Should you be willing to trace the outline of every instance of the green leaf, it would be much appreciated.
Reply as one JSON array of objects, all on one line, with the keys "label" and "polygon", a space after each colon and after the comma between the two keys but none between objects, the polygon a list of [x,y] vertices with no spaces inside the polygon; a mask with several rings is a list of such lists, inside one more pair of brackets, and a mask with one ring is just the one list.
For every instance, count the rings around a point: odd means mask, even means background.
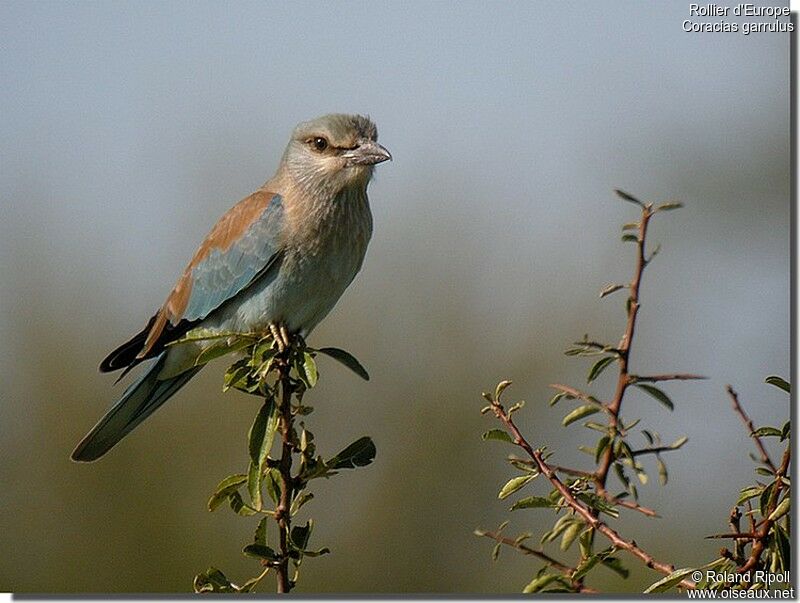
[{"label": "green leaf", "polygon": [[627,230],[637,230],[641,227],[639,222],[630,222],[622,225],[621,229],[624,231]]},{"label": "green leaf", "polygon": [[364,436],[351,444],[326,463],[330,469],[337,469],[354,468],[369,465],[374,459],[376,455],[376,448],[370,437]]},{"label": "green leaf", "polygon": [[500,400],[503,393],[513,382],[510,380],[505,380],[498,383],[496,387],[495,394],[495,400]]},{"label": "green leaf", "polygon": [[[541,540],[542,544],[553,541],[567,529],[572,523],[576,521],[574,516],[568,515],[561,515],[549,531],[542,535]],[[556,505],[556,502],[550,501],[552,505]]]},{"label": "green leaf", "polygon": [[763,517],[767,517],[768,513],[767,513],[769,505],[769,500],[774,489],[776,485],[776,482],[774,482],[769,485],[763,490],[759,499],[759,510],[762,516]]},{"label": "green leaf", "polygon": [[686,436],[682,436],[674,442],[669,446],[671,449],[676,450],[680,448],[687,442],[689,438]]},{"label": "green leaf", "polygon": [[766,383],[774,386],[779,388],[788,393],[790,393],[791,388],[789,383],[785,380],[778,376],[774,375],[766,378],[765,381]]},{"label": "green leaf", "polygon": [[497,542],[494,546],[492,550],[491,557],[493,562],[496,562],[498,560],[499,556],[501,550],[502,542]]},{"label": "green leaf", "polygon": [[549,406],[554,406],[558,401],[567,396],[566,392],[560,391],[553,396],[549,402]]},{"label": "green leaf", "polygon": [[736,503],[737,506],[741,504],[750,499],[760,496],[763,490],[764,486],[751,486],[742,489]]},{"label": "green leaf", "polygon": [[603,565],[616,573],[622,577],[622,578],[627,579],[630,573],[628,569],[623,566],[622,562],[619,558],[615,557],[607,557],[602,560]]},{"label": "green leaf", "polygon": [[775,427],[768,426],[764,426],[757,429],[751,434],[752,436],[763,437],[773,436],[777,437],[781,437],[782,431]]},{"label": "green leaf", "polygon": [[251,544],[243,547],[243,553],[247,556],[270,561],[276,561],[280,560],[280,556],[270,547],[263,545]]},{"label": "green leaf", "polygon": [[600,411],[600,408],[596,405],[592,404],[588,404],[579,407],[567,414],[562,421],[562,425],[565,427],[578,420],[596,413]]},{"label": "green leaf", "polygon": [[229,494],[228,499],[230,507],[234,512],[242,516],[251,516],[257,513],[257,511],[248,505],[246,505],[240,493],[237,491]]},{"label": "green leaf", "polygon": [[572,580],[579,580],[587,575],[598,563],[605,562],[614,551],[613,547],[610,547],[594,555],[591,555],[584,559],[576,568],[572,576]]},{"label": "green leaf", "polygon": [[638,236],[634,234],[628,233],[622,235],[621,240],[623,242],[638,242]]},{"label": "green leaf", "polygon": [[244,338],[232,337],[215,343],[201,352],[195,361],[195,366],[203,365],[217,358],[240,350],[252,345],[252,340]]},{"label": "green leaf", "polygon": [[216,568],[210,567],[204,572],[195,577],[193,583],[194,593],[229,593],[236,592],[236,588],[232,584],[222,572]]},{"label": "green leaf", "polygon": [[533,579],[529,584],[524,587],[523,592],[525,594],[540,592],[540,591],[551,583],[559,579],[558,575],[548,574],[544,574]]},{"label": "green leaf", "polygon": [[646,594],[659,593],[664,592],[670,588],[677,585],[682,581],[688,577],[694,572],[699,570],[716,569],[729,564],[725,558],[719,558],[711,562],[702,566],[694,568],[684,568],[676,570],[666,577],[651,585],[643,592]]},{"label": "green leaf", "polygon": [[776,521],[785,515],[790,511],[790,497],[785,497],[778,505],[768,517],[768,521]]},{"label": "green leaf", "polygon": [[263,504],[261,491],[262,475],[259,466],[252,462],[252,459],[249,463],[247,483],[248,490],[253,508],[259,511],[262,509]]},{"label": "green leaf", "polygon": [[587,559],[592,555],[594,530],[591,528],[589,528],[580,535],[579,540],[579,546],[581,558]]},{"label": "green leaf", "polygon": [[278,410],[272,397],[269,397],[261,407],[252,425],[248,434],[248,442],[250,457],[251,461],[259,467],[263,466],[266,457],[271,449],[278,422]]},{"label": "green leaf", "polygon": [[683,203],[677,202],[672,203],[668,203],[660,205],[656,207],[655,211],[668,211],[677,209],[683,207]]},{"label": "green leaf", "polygon": [[313,521],[309,520],[304,526],[296,526],[291,529],[290,539],[293,546],[299,551],[304,551],[308,544],[313,527]]},{"label": "green leaf", "polygon": [[602,358],[595,363],[591,368],[588,375],[587,383],[591,383],[593,381],[612,363],[617,359],[613,356],[608,356]]},{"label": "green leaf", "polygon": [[609,284],[604,286],[600,292],[599,297],[603,298],[613,293],[626,287],[626,285],[618,284]]},{"label": "green leaf", "polygon": [[595,461],[596,465],[599,462],[600,458],[608,446],[611,441],[611,439],[607,434],[599,439],[595,452]]},{"label": "green leaf", "polygon": [[270,468],[266,473],[262,479],[268,494],[273,502],[276,504],[279,502],[282,490],[280,473],[277,468]]},{"label": "green leaf", "polygon": [[539,496],[531,496],[522,499],[514,503],[511,508],[512,511],[520,509],[533,508],[545,508],[556,507],[555,503],[548,498]]},{"label": "green leaf", "polygon": [[564,531],[560,545],[560,549],[563,551],[567,551],[583,529],[584,525],[580,522],[576,521]]},{"label": "green leaf", "polygon": [[504,499],[520,489],[529,482],[535,479],[536,475],[532,475],[528,474],[528,475],[519,476],[511,479],[503,486],[498,495],[498,499]]},{"label": "green leaf", "polygon": [[777,524],[773,526],[774,541],[775,546],[781,558],[782,564],[781,570],[786,570],[790,568],[791,564],[791,542],[785,530],[779,525]]},{"label": "green leaf", "polygon": [[619,518],[619,511],[605,499],[591,492],[581,492],[576,494],[576,498],[584,502],[591,508],[615,518]]},{"label": "green leaf", "polygon": [[648,384],[640,383],[635,383],[635,386],[646,392],[670,410],[674,410],[674,405],[668,396],[663,391],[656,387]]},{"label": "green leaf", "polygon": [[247,480],[247,475],[243,474],[235,474],[227,477],[219,483],[207,504],[208,510],[213,512],[226,500],[231,493],[239,489]]},{"label": "green leaf", "polygon": [[314,351],[328,356],[339,362],[351,370],[364,380],[369,381],[370,377],[366,370],[356,358],[346,351],[333,347],[327,347]]},{"label": "green leaf", "polygon": [[267,546],[267,522],[269,518],[265,516],[259,522],[255,531],[254,536],[254,544],[263,546]]},{"label": "green leaf", "polygon": [[303,492],[296,496],[294,500],[291,505],[291,509],[290,511],[291,515],[295,515],[301,507],[314,498],[313,493],[307,492]]},{"label": "green leaf", "polygon": [[303,353],[303,360],[302,364],[298,363],[298,369],[302,369],[303,382],[304,381],[310,389],[316,385],[318,378],[318,373],[314,357],[309,352],[305,351]]},{"label": "green leaf", "polygon": [[624,200],[635,204],[643,208],[646,206],[643,203],[633,196],[619,189],[614,189],[614,191],[620,198]]},{"label": "green leaf", "polygon": [[790,436],[791,432],[791,423],[792,422],[788,421],[782,426],[780,441],[784,441],[785,440]]},{"label": "green leaf", "polygon": [[525,406],[525,402],[526,401],[522,400],[521,401],[514,403],[508,410],[508,414],[511,415],[521,409]]},{"label": "green leaf", "polygon": [[609,430],[609,426],[607,424],[603,424],[592,421],[587,421],[582,425],[587,428],[607,435]]},{"label": "green leaf", "polygon": [[253,506],[256,510],[261,510],[262,506],[261,484],[268,455],[271,450],[278,424],[279,412],[271,395],[261,407],[251,427],[248,436],[248,443],[250,458],[247,483],[249,492]]},{"label": "green leaf", "polygon": [[662,485],[666,485],[668,481],[668,473],[667,468],[665,464],[658,454],[656,456],[656,460],[657,468],[659,476],[659,480]]},{"label": "green leaf", "polygon": [[224,392],[231,388],[236,388],[245,386],[250,370],[247,358],[244,358],[231,365],[225,373],[223,389]]},{"label": "green leaf", "polygon": [[499,429],[492,429],[482,434],[482,440],[496,440],[505,442],[514,444],[514,441],[510,435],[506,431]]},{"label": "green leaf", "polygon": [[646,594],[662,593],[677,585],[692,574],[695,570],[695,568],[682,568],[677,570],[676,570],[666,577],[650,585],[644,592]]}]

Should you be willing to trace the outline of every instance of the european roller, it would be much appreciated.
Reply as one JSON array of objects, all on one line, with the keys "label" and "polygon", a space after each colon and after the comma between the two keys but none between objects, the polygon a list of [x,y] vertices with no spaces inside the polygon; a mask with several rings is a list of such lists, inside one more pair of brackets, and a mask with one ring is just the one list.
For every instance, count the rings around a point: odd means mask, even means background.
[{"label": "european roller", "polygon": [[123,394],[78,445],[71,456],[76,461],[96,461],[170,398],[203,367],[195,364],[205,348],[215,344],[213,340],[199,340],[169,345],[194,333],[271,333],[282,348],[293,334],[305,338],[330,311],[361,268],[373,229],[367,190],[375,165],[392,158],[389,152],[377,142],[377,128],[369,118],[356,115],[330,114],[296,126],[275,175],[259,189],[226,212],[205,238],[161,307],[139,333],[110,353],[100,364],[101,372],[128,370],[148,359],[152,364]]}]

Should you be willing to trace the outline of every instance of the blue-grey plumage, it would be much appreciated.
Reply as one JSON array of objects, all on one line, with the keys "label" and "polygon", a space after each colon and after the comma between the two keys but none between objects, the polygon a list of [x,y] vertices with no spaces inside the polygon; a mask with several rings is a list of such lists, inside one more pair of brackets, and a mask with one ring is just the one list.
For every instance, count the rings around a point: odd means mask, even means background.
[{"label": "blue-grey plumage", "polygon": [[356,115],[330,114],[296,126],[275,176],[225,214],[204,240],[160,310],[151,319],[143,331],[115,350],[101,364],[101,371],[128,370],[142,361],[156,359],[143,375],[133,383],[76,448],[71,458],[78,461],[93,461],[101,456],[159,407],[201,369],[196,360],[204,348],[214,344],[209,340],[168,345],[196,333],[208,334],[238,332],[263,333],[280,329],[305,337],[329,313],[361,267],[372,232],[372,219],[366,190],[376,164],[392,158],[388,151],[377,143],[377,128],[368,118]]}]

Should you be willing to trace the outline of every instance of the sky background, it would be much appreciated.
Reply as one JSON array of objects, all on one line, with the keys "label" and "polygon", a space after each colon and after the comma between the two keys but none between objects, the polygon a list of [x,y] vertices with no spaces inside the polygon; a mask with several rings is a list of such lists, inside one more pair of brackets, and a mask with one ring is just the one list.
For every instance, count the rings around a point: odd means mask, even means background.
[{"label": "sky background", "polygon": [[[548,445],[562,465],[588,463],[576,447],[594,440],[581,426],[559,427],[565,408],[548,408],[549,382],[584,384],[587,363],[561,353],[584,334],[616,342],[624,325],[623,297],[597,298],[602,284],[631,277],[634,250],[619,240],[620,224],[637,218],[636,208],[613,197],[615,187],[652,201],[681,200],[686,209],[656,217],[651,237],[664,248],[646,274],[633,365],[639,373],[682,371],[706,374],[709,381],[669,385],[676,408],[672,414],[650,399],[631,395],[623,412],[671,440],[687,434],[690,443],[667,458],[671,482],[640,487],[643,504],[659,508],[661,520],[627,515],[614,525],[657,557],[683,567],[714,559],[720,543],[701,536],[727,529],[727,515],[739,489],[753,481],[750,444],[723,391],[731,382],[757,425],[782,423],[788,409],[784,395],[762,382],[767,375],[789,372],[789,36],[684,33],[688,2],[429,2],[359,3],[247,2],[5,2],[0,5],[0,465],[0,549],[0,589],[22,592],[189,591],[194,574],[214,564],[238,581],[255,574],[256,564],[239,553],[256,523],[223,510],[209,515],[204,504],[219,479],[246,466],[245,437],[258,402],[241,394],[220,392],[225,362],[214,363],[108,456],[92,466],[70,463],[70,450],[123,389],[95,368],[106,353],[141,328],[166,295],[200,241],[222,212],[270,178],[295,123],[330,111],[370,114],[395,161],[379,166],[370,190],[376,230],[362,271],[309,343],[344,347],[365,363],[373,379],[366,384],[332,361],[320,359],[321,383],[307,398],[317,411],[308,419],[321,451],[332,454],[361,435],[371,434],[379,451],[374,465],[313,486],[317,498],[306,508],[316,523],[313,542],[334,552],[304,564],[300,592],[519,592],[540,565],[509,550],[492,564],[490,542],[471,533],[511,517],[510,533],[543,531],[555,518],[541,509],[510,513],[496,491],[512,474],[502,445],[479,439],[493,421],[479,415],[482,393],[503,378],[515,380],[508,396],[528,400],[517,421],[534,445]],[[604,590],[639,591],[658,577],[631,560],[628,581],[600,569],[592,584]],[[595,390],[600,397],[613,393],[610,370]]]}]

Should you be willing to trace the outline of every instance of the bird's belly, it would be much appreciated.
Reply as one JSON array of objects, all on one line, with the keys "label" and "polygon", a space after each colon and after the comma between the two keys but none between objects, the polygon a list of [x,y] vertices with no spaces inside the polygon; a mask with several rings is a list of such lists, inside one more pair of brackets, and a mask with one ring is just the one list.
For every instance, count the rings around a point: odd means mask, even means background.
[{"label": "bird's belly", "polygon": [[220,330],[239,332],[264,332],[270,323],[282,323],[292,332],[298,332],[305,336],[329,313],[360,268],[363,253],[357,254],[352,252],[328,253],[310,257],[287,255],[274,278],[266,278],[255,284],[238,299],[223,307],[217,322]]}]

